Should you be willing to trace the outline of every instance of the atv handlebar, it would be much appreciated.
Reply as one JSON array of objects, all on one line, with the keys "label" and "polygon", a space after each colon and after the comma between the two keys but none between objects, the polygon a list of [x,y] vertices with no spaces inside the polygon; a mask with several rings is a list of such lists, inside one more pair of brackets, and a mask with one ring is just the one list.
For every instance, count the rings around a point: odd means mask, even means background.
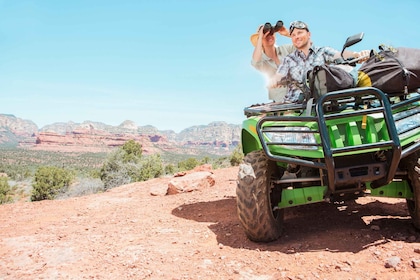
[{"label": "atv handlebar", "polygon": [[347,59],[339,58],[334,60],[334,63],[338,65],[348,65],[355,66],[356,63],[360,60],[362,60],[370,57],[370,55],[366,55],[359,57],[355,58],[351,58]]}]

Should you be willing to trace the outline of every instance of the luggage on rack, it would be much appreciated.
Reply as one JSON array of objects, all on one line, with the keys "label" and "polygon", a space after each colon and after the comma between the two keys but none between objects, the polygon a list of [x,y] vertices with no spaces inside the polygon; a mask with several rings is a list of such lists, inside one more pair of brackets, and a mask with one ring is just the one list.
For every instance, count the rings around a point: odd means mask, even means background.
[{"label": "luggage on rack", "polygon": [[397,48],[387,47],[380,45],[378,54],[372,51],[369,59],[360,66],[358,84],[359,87],[368,86],[376,87],[386,93],[393,94],[401,94],[416,91],[420,86],[420,49],[399,47]]},{"label": "luggage on rack", "polygon": [[316,66],[310,71],[308,71],[307,76],[308,85],[310,90],[310,96],[305,99],[313,98],[317,99],[321,96],[328,92],[345,89],[351,88],[355,87],[357,79],[352,75],[352,72],[355,72],[353,67],[346,65],[324,64],[325,65]]}]

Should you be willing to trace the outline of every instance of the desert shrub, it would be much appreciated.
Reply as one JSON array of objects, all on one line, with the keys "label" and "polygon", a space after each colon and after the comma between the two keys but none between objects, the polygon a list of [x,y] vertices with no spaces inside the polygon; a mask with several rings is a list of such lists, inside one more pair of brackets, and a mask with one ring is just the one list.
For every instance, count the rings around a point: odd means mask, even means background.
[{"label": "desert shrub", "polygon": [[162,176],[164,173],[163,164],[161,158],[159,154],[155,154],[147,157],[142,158],[140,162],[140,169],[138,173],[134,174],[133,173],[133,177],[134,181],[144,181]]},{"label": "desert shrub", "polygon": [[9,164],[2,162],[0,164],[0,173],[6,173],[11,180],[15,180],[20,181],[32,177],[33,173],[31,173],[31,171],[29,167],[27,167],[16,165]]},{"label": "desert shrub", "polygon": [[10,202],[13,200],[12,195],[12,191],[10,185],[9,185],[7,177],[0,177],[0,204],[2,204]]},{"label": "desert shrub", "polygon": [[62,199],[72,197],[76,197],[93,194],[103,192],[104,190],[104,185],[102,181],[98,178],[78,178],[76,182],[72,183],[70,187],[64,192],[60,192],[57,196],[56,198],[58,199]]},{"label": "desert shrub", "polygon": [[[178,161],[177,165],[175,166],[169,163],[165,166],[164,171],[165,169],[165,174],[173,174],[176,172],[191,170],[200,165],[208,164],[212,164],[211,165],[213,169],[224,168],[232,166],[232,162],[231,156],[215,157],[211,158],[211,157],[206,156],[202,158],[192,158],[192,157],[182,160]],[[239,159],[242,160],[243,156]]]},{"label": "desert shrub", "polygon": [[176,170],[174,165],[172,164],[168,164],[166,165],[165,165],[164,169],[164,173],[167,174],[173,174],[177,171],[174,170]]},{"label": "desert shrub", "polygon": [[135,162],[135,163],[139,162],[142,156],[142,148],[141,144],[138,143],[133,140],[129,140],[120,148],[124,151],[122,160],[126,163],[127,162]]},{"label": "desert shrub", "polygon": [[128,169],[129,169],[128,163],[124,163],[123,159],[125,155],[125,151],[122,149],[118,149],[111,153],[110,153],[108,157],[104,163],[100,171],[100,178],[104,185],[104,190],[105,190],[121,185],[129,183],[131,180]]},{"label": "desert shrub", "polygon": [[212,165],[213,169],[224,168],[229,167],[231,166],[230,161],[230,159],[226,156],[222,157],[220,157],[216,159],[213,160]]},{"label": "desert shrub", "polygon": [[200,165],[200,161],[199,161],[195,158],[189,158],[183,161],[178,162],[178,167],[179,171],[183,171],[190,170],[194,169],[196,166]]},{"label": "desert shrub", "polygon": [[210,157],[206,156],[205,157],[201,159],[200,164],[208,164],[212,162],[212,159]]},{"label": "desert shrub", "polygon": [[94,169],[96,170],[92,170],[88,171],[85,177],[89,178],[100,179],[100,169]]},{"label": "desert shrub", "polygon": [[36,170],[34,178],[34,182],[31,197],[31,201],[38,201],[48,199],[54,199],[59,192],[64,192],[68,187],[71,183],[74,178],[74,173],[70,171],[63,168],[59,168],[50,166],[43,166],[45,167],[40,167]]},{"label": "desert shrub", "polygon": [[77,152],[73,153],[67,153],[51,151],[46,151],[30,150],[19,148],[10,148],[0,147],[0,172],[8,173],[8,179],[17,181],[32,180],[37,169],[43,166],[49,166],[64,167],[75,172],[80,176],[88,177],[98,172],[108,154],[107,152],[102,152],[98,153],[94,152],[82,153]]},{"label": "desert shrub", "polygon": [[233,151],[231,155],[230,156],[230,162],[231,166],[239,166],[239,164],[243,161],[244,155],[242,151],[242,146],[240,145],[238,145]]},{"label": "desert shrub", "polygon": [[154,155],[146,157],[142,157],[141,145],[132,140],[129,140],[121,147],[110,154],[102,166],[100,173],[100,177],[104,185],[105,190],[129,183],[134,182],[143,181],[163,175],[164,170],[162,161],[160,155]]}]

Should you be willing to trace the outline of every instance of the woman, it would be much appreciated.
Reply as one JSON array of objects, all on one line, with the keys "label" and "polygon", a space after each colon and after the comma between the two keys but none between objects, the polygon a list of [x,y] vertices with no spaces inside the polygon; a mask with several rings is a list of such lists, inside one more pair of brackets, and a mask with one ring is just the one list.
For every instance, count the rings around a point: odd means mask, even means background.
[{"label": "woman", "polygon": [[[252,57],[251,65],[263,73],[266,77],[267,86],[271,78],[275,75],[278,68],[279,67],[283,57],[293,52],[295,48],[292,44],[277,46],[275,35],[277,32],[270,32],[270,30],[264,33],[263,25],[261,25],[255,34],[251,35],[250,39],[255,48]],[[278,88],[268,88],[269,98],[275,102],[281,102],[287,92],[286,87],[280,87]],[[278,31],[282,36],[290,37],[289,32],[283,25]]]}]

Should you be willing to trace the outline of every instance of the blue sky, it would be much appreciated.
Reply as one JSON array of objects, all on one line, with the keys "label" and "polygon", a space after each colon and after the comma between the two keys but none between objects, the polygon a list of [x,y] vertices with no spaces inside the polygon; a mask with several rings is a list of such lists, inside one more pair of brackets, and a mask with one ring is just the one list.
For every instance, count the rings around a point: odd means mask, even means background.
[{"label": "blue sky", "polygon": [[[309,25],[314,44],[329,46],[340,49],[348,36],[361,32],[365,33],[364,41],[351,48],[355,50],[375,49],[382,43],[394,46],[420,48],[420,31],[416,28],[420,1],[414,0],[386,1],[298,1],[284,1],[214,0],[210,1],[188,0],[76,0],[69,1],[48,0],[0,0],[0,113],[12,114],[19,118],[32,120],[40,127],[51,123],[72,121],[77,123],[89,120],[117,126],[125,120],[133,121],[138,125],[152,125],[161,130],[173,130],[177,132],[194,125],[206,125],[213,121],[223,121],[239,125],[244,118],[243,108],[251,104],[268,102],[264,79],[250,64],[253,48],[248,38],[261,23],[283,20],[287,26],[292,20],[303,20]],[[277,44],[291,43],[289,38],[277,36]]]}]

